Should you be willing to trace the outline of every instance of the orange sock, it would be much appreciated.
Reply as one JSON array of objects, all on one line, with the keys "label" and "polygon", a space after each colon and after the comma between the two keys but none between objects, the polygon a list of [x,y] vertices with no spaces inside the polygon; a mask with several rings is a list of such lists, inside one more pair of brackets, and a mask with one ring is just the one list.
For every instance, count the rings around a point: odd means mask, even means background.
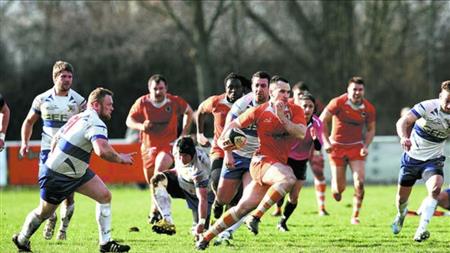
[{"label": "orange sock", "polygon": [[236,208],[237,207],[233,207],[228,210],[222,215],[220,219],[215,222],[204,234],[204,240],[209,241],[210,241],[216,236],[220,233],[240,220],[241,217],[238,217],[235,210]]},{"label": "orange sock", "polygon": [[286,190],[279,184],[274,184],[269,188],[264,197],[258,206],[252,214],[254,216],[258,218],[261,218],[268,209],[281,199],[283,198],[286,193]]},{"label": "orange sock", "polygon": [[326,181],[324,180],[320,180],[314,179],[315,188],[317,204],[319,208],[319,210],[325,210],[325,197],[326,185]]}]

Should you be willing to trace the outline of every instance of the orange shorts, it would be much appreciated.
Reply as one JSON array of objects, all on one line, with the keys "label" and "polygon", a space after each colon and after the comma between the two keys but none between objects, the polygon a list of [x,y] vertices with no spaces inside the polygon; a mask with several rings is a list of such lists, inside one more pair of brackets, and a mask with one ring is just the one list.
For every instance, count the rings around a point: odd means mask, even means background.
[{"label": "orange shorts", "polygon": [[171,152],[172,150],[172,146],[170,145],[166,145],[168,146],[152,147],[145,147],[141,146],[141,153],[143,164],[143,169],[147,171],[148,180],[149,179],[153,176],[155,167],[155,163],[157,155],[162,152],[164,152],[168,154],[173,157]]},{"label": "orange shorts", "polygon": [[252,179],[257,183],[261,185],[263,185],[262,179],[264,175],[270,167],[274,164],[279,162],[266,156],[262,156],[254,155],[251,161],[250,166],[250,174]]},{"label": "orange shorts", "polygon": [[349,146],[341,145],[333,145],[331,153],[329,154],[330,164],[335,166],[338,167],[345,167],[349,161],[365,160],[365,156],[361,156],[360,153],[361,149],[363,146],[363,144],[357,144],[355,145],[347,145]]}]

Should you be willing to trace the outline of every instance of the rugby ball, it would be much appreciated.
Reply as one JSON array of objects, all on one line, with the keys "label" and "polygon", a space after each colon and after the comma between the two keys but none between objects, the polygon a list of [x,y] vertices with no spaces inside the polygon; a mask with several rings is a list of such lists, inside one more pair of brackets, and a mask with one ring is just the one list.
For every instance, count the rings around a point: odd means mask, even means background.
[{"label": "rugby ball", "polygon": [[234,146],[233,149],[239,149],[246,145],[247,139],[247,138],[245,134],[241,129],[237,128],[231,128],[225,133],[224,138],[224,146]]}]

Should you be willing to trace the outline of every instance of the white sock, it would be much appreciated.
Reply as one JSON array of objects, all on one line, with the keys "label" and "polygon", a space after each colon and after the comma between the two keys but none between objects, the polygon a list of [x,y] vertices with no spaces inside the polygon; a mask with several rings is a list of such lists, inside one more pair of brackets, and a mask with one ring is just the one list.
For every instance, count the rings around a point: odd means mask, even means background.
[{"label": "white sock", "polygon": [[105,244],[111,240],[111,209],[111,205],[110,203],[104,204],[97,203],[96,208],[96,219],[98,224],[99,234],[99,239],[100,245],[104,245]]},{"label": "white sock", "polygon": [[74,212],[74,204],[72,204],[68,206],[64,205],[61,205],[60,212],[61,218],[60,231],[61,231],[65,232],[67,229]]},{"label": "white sock", "polygon": [[159,211],[165,220],[170,223],[173,224],[173,220],[171,214],[171,200],[169,194],[164,186],[159,186],[154,188],[154,193],[155,203]]},{"label": "white sock", "polygon": [[438,201],[436,199],[429,197],[428,196],[422,204],[422,213],[420,219],[419,228],[426,230],[427,226],[429,223],[432,217],[437,206]]},{"label": "white sock", "polygon": [[45,220],[40,219],[34,209],[33,211],[32,211],[28,214],[22,227],[22,229],[18,237],[18,240],[21,245],[25,244],[39,227],[43,222]]},{"label": "white sock", "polygon": [[405,216],[407,211],[408,201],[405,202],[400,204],[398,208],[398,212],[401,216]]}]

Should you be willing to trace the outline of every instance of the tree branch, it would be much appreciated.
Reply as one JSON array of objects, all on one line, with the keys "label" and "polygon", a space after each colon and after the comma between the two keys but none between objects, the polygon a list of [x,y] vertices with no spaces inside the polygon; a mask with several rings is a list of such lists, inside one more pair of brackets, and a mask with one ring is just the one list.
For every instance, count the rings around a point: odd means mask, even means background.
[{"label": "tree branch", "polygon": [[275,31],[273,31],[269,24],[253,12],[247,5],[245,1],[241,1],[241,5],[243,8],[248,17],[264,31],[268,36],[268,37],[272,39],[275,44],[279,46],[281,50],[285,52],[287,55],[291,56],[303,67],[305,71],[307,71],[311,70],[311,67],[309,63],[302,58],[304,57],[301,56],[291,47],[280,38]]},{"label": "tree branch", "polygon": [[210,35],[212,32],[213,31],[218,19],[219,19],[221,15],[225,14],[231,6],[231,5],[229,2],[225,7],[225,0],[220,0],[219,4],[218,5],[212,18],[208,28],[207,29],[207,36],[211,36]]},{"label": "tree branch", "polygon": [[187,38],[189,42],[193,45],[195,44],[192,33],[185,27],[179,18],[175,13],[172,7],[169,3],[169,1],[162,1],[163,4],[167,12],[167,13],[172,19],[175,23],[179,30],[183,32]]}]

